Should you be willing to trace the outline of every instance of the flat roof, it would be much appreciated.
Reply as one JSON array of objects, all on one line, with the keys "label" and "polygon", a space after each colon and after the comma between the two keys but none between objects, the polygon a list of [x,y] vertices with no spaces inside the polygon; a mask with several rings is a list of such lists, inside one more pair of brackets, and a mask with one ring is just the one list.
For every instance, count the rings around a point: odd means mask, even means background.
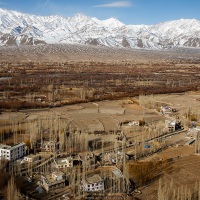
[{"label": "flat roof", "polygon": [[97,174],[96,174],[91,177],[87,177],[86,180],[87,183],[92,184],[100,182],[102,182],[102,178]]},{"label": "flat roof", "polygon": [[[64,179],[60,180],[57,180],[52,177],[52,174],[48,174],[46,175],[42,175],[45,179],[47,184],[53,184],[59,182],[57,183],[65,181]],[[59,176],[60,175],[64,175],[64,173],[62,172],[58,172],[60,173],[57,172],[55,173],[53,173]]]},{"label": "flat roof", "polygon": [[11,146],[10,145],[0,144],[0,149],[11,150],[12,150],[21,146],[25,145],[25,143],[19,143]]},{"label": "flat roof", "polygon": [[0,145],[0,149],[8,149],[8,151],[11,147],[12,146],[1,144]]},{"label": "flat roof", "polygon": [[56,158],[55,161],[57,164],[65,164],[67,160],[68,161],[70,161],[68,162],[76,160],[80,160],[80,158],[77,154],[77,156],[71,157],[71,156],[64,158]]},{"label": "flat roof", "polygon": [[56,164],[65,164],[67,160],[70,161],[74,160],[70,157],[66,157],[68,158],[59,158],[55,159]]}]

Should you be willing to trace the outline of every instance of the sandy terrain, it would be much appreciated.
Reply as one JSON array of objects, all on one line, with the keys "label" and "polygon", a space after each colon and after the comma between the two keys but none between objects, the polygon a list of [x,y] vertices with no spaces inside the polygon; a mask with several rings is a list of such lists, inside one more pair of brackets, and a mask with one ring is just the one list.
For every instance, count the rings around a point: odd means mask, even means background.
[{"label": "sandy terrain", "polygon": [[200,101],[197,100],[200,98],[200,92],[196,91],[198,92],[189,92],[185,94],[180,94],[162,95],[156,95],[155,98],[160,101],[171,103],[173,105],[179,110],[186,109],[184,108],[189,108],[197,110],[200,110]]},{"label": "sandy terrain", "polygon": [[[121,107],[121,101],[112,101],[114,102],[102,101],[104,102],[99,102],[96,104],[90,103],[86,103],[78,105],[74,105],[66,106],[55,108],[48,109],[48,112],[46,109],[42,110],[26,110],[18,112],[4,112],[0,117],[0,122],[3,126],[7,120],[7,124],[13,122],[17,121],[24,122],[31,122],[39,120],[43,120],[45,121],[52,120],[57,118],[61,118],[65,119],[66,124],[70,122],[73,126],[79,128],[77,129],[92,132],[96,130],[98,131],[102,131],[117,130],[120,120],[131,120],[135,119],[136,115],[134,114],[124,114],[126,109]],[[97,104],[99,105],[97,109]]]},{"label": "sandy terrain", "polygon": [[[144,120],[149,123],[157,121],[163,121],[167,118],[161,115],[151,109],[146,109],[139,106],[135,104],[130,105],[127,101],[123,100],[119,100],[117,101],[104,101],[93,103],[84,103],[80,104],[48,109],[28,110],[22,110],[19,112],[5,112],[0,115],[0,122],[3,126],[3,124],[14,123],[18,121],[24,122],[27,121],[33,121],[39,119],[47,119],[51,120],[57,117],[61,118],[66,119],[66,124],[73,120],[74,126],[79,127],[84,127],[84,130],[91,132],[95,131],[95,126],[99,130],[103,130],[107,131],[112,130],[116,130],[120,122],[135,120]],[[180,111],[189,108],[200,110],[200,101],[196,100],[200,98],[200,93],[189,93],[183,94],[159,95],[155,95],[154,99],[164,102],[171,103]]]},{"label": "sandy terrain", "polygon": [[111,61],[115,60],[117,62],[121,60],[131,60],[137,62],[148,62],[153,60],[155,61],[164,60],[162,61],[177,59],[185,59],[189,58],[194,60],[199,58],[199,49],[185,48],[174,49],[168,50],[154,50],[136,49],[114,48],[103,47],[99,46],[85,45],[77,45],[62,44],[58,45],[48,45],[28,46],[12,47],[0,47],[0,60],[3,61],[15,61],[13,62],[23,61],[58,62],[75,61],[73,60],[80,61],[94,61],[92,60],[101,61]]}]

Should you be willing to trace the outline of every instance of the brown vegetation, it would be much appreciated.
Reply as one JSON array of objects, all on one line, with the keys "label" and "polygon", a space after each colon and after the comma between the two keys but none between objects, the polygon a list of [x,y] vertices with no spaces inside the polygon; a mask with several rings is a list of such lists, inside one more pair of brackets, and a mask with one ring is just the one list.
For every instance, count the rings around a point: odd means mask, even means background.
[{"label": "brown vegetation", "polygon": [[167,170],[167,171],[171,170],[169,161],[165,160],[166,161],[152,162],[133,162],[129,163],[129,175],[131,179],[135,182],[138,187],[145,185],[152,182],[153,181],[158,178],[163,174],[163,172]]},{"label": "brown vegetation", "polygon": [[154,94],[177,93],[189,91],[198,89],[199,85],[199,80],[195,73],[198,73],[199,68],[194,63],[192,67],[187,65],[192,61],[185,61],[185,66],[179,65],[174,71],[174,61],[169,61],[166,63],[138,63],[133,61],[115,62],[94,62],[96,61],[75,62],[55,63],[50,63],[46,62],[42,63],[24,62],[13,63],[5,62],[1,63],[0,77],[2,77],[0,80],[0,109],[16,109],[39,108],[50,106],[57,106],[83,102],[120,99],[125,97]]},{"label": "brown vegetation", "polygon": [[169,180],[164,178],[161,178],[159,181],[158,194],[158,200],[169,200],[173,199],[180,200],[187,200],[191,199],[192,200],[196,200],[200,198],[200,185],[199,181],[194,182],[193,186],[191,187],[187,185],[175,186],[173,180]]},{"label": "brown vegetation", "polygon": [[8,182],[6,199],[9,200],[19,200],[20,198],[20,192],[19,192],[15,182],[15,179],[12,175],[10,179]]}]

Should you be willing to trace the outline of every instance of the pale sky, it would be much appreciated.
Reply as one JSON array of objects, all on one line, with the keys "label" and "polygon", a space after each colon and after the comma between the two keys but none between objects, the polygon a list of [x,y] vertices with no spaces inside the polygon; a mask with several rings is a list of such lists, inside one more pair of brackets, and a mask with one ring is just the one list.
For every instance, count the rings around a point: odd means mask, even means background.
[{"label": "pale sky", "polygon": [[194,18],[200,20],[200,0],[125,0],[127,1],[119,0],[0,0],[0,7],[6,9],[15,10],[20,12],[38,15],[60,15],[66,17],[72,16],[78,13],[84,14],[90,17],[96,17],[101,20],[113,17],[117,19],[126,24],[154,24],[166,21],[175,20],[183,18],[188,19],[192,19]]}]

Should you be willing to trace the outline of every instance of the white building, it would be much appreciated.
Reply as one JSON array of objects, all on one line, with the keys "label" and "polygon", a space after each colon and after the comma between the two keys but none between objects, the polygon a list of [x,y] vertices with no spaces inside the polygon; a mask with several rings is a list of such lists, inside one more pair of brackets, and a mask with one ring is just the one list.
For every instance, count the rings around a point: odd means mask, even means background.
[{"label": "white building", "polygon": [[41,150],[43,151],[50,152],[54,152],[58,150],[59,143],[54,141],[45,141],[42,143]]},{"label": "white building", "polygon": [[177,130],[180,130],[182,128],[181,123],[180,121],[175,120],[171,121],[169,120],[165,120],[166,129],[167,127],[169,132],[173,132]]},{"label": "white building", "polygon": [[56,158],[58,159],[54,160],[54,164],[57,169],[70,168],[74,166],[75,165],[76,165],[81,162],[80,159],[80,158],[78,155],[73,157],[72,156],[65,158]]},{"label": "white building", "polygon": [[165,120],[166,129],[167,127],[169,132],[174,132],[175,130],[176,121],[174,120],[175,121]]},{"label": "white building", "polygon": [[82,180],[82,186],[83,190],[87,192],[98,191],[103,191],[104,189],[104,182],[102,178],[97,174],[95,175],[91,176],[93,177],[88,177],[84,180]]},{"label": "white building", "polygon": [[176,108],[175,108],[171,106],[161,106],[160,112],[163,114],[169,114],[173,112],[177,112]]},{"label": "white building", "polygon": [[40,160],[40,156],[38,155],[31,154],[29,155],[24,157],[24,161],[29,162],[34,162]]},{"label": "white building", "polygon": [[73,167],[73,162],[72,158],[69,157],[67,158],[58,159],[54,160],[54,164],[57,169],[61,169],[69,167]]},{"label": "white building", "polygon": [[9,160],[15,160],[20,158],[24,156],[25,154],[25,143],[20,143],[12,146],[1,144],[0,145],[0,159],[3,158]]},{"label": "white building", "polygon": [[130,126],[139,126],[140,124],[140,122],[138,121],[132,121],[127,124]]}]

